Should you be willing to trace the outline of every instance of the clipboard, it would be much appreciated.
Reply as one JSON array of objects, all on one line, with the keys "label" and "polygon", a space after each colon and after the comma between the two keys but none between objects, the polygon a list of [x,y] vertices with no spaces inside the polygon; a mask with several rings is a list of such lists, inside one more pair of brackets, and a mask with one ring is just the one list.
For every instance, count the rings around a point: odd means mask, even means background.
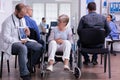
[{"label": "clipboard", "polygon": [[27,36],[25,32],[25,27],[20,27],[18,28],[19,36],[20,40],[24,40],[27,39]]}]

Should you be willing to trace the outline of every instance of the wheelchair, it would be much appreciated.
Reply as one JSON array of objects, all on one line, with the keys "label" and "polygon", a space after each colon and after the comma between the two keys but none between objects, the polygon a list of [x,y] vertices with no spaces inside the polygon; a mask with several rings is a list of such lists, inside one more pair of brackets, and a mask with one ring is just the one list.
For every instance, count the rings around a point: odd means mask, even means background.
[{"label": "wheelchair", "polygon": [[[76,43],[74,39],[73,42],[74,40],[74,44],[72,44],[72,47],[70,57],[69,64],[70,70],[68,71],[72,72],[76,79],[80,78],[81,74],[81,72],[78,66],[77,67],[78,60],[77,62],[78,58],[77,60],[76,46],[75,43]],[[48,62],[48,46],[49,42],[48,44],[48,38],[51,32],[51,29],[49,29],[49,31],[46,35],[46,46],[44,51],[44,55],[43,53],[41,60],[40,61],[40,74],[42,78],[46,78],[48,73],[50,72],[46,70]],[[62,58],[63,52],[61,51],[57,51],[55,57],[55,64],[54,65],[58,63],[59,62],[63,62]],[[73,35],[73,39],[74,37],[76,35]]]}]

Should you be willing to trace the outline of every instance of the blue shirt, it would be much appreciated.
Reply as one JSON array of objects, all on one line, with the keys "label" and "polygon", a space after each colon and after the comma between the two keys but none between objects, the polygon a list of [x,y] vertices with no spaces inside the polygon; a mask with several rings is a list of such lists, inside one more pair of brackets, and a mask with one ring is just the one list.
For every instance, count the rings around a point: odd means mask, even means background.
[{"label": "blue shirt", "polygon": [[31,28],[35,30],[37,34],[37,41],[41,40],[40,39],[40,32],[38,27],[36,23],[33,19],[28,16],[24,16],[26,23],[26,25],[30,28]]},{"label": "blue shirt", "polygon": [[[114,22],[110,21],[109,24],[109,26],[111,29],[110,35],[111,35],[113,39],[118,39],[119,38],[119,34],[118,33],[116,24]],[[110,36],[107,37],[108,39],[109,37]]]}]

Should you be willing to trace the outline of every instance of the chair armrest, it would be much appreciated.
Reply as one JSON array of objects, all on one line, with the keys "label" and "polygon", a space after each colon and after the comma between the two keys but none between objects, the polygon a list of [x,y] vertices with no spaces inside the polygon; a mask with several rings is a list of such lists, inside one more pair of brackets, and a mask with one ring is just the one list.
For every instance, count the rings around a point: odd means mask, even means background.
[{"label": "chair armrest", "polygon": [[111,40],[113,41],[113,39],[110,33],[109,35]]}]

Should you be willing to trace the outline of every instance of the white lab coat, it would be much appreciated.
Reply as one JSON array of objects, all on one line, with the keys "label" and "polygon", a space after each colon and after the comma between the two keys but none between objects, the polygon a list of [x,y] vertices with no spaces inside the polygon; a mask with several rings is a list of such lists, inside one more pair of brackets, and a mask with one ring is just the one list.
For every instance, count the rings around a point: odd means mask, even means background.
[{"label": "white lab coat", "polygon": [[[3,22],[2,27],[1,33],[0,36],[1,38],[0,43],[1,51],[3,51],[7,54],[3,55],[7,58],[9,58],[11,55],[11,50],[12,44],[16,42],[20,42],[18,34],[19,20],[13,13],[11,16],[10,16]],[[21,19],[22,25],[22,26],[26,27],[25,19],[23,18]],[[15,24],[15,26],[13,20],[14,18]],[[13,19],[12,20],[12,16],[13,14]]]}]

